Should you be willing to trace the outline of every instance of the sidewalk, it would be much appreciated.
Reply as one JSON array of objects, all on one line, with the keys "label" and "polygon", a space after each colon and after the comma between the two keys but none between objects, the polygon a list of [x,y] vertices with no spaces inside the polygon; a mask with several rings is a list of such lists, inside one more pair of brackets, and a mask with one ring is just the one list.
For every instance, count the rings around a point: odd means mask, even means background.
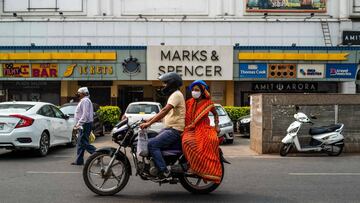
[{"label": "sidewalk", "polygon": [[250,138],[240,136],[240,134],[235,134],[234,139],[234,143],[232,144],[224,144],[220,146],[224,153],[225,157],[231,157],[229,158],[236,157],[241,157],[258,156],[258,154],[254,151],[250,149]]}]

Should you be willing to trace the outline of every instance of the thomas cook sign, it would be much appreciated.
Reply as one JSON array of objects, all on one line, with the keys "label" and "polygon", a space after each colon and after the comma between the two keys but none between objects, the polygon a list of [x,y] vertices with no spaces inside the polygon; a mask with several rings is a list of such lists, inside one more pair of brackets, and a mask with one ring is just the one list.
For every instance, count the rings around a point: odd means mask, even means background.
[{"label": "thomas cook sign", "polygon": [[161,75],[168,72],[175,72],[181,75],[184,80],[195,80],[199,79],[208,80],[232,80],[233,76],[233,48],[230,46],[149,46],[147,49],[147,71],[148,80],[156,80]]}]

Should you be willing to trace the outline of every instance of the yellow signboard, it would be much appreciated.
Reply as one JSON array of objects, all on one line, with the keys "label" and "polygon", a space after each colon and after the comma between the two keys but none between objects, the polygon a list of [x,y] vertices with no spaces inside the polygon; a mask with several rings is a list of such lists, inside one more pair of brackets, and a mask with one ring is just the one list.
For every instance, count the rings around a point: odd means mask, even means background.
[{"label": "yellow signboard", "polygon": [[268,60],[272,61],[277,60],[290,60],[309,61],[342,61],[347,60],[348,53],[269,53],[255,52],[257,53],[249,52],[240,52],[238,56],[239,61],[240,60]]},{"label": "yellow signboard", "polygon": [[22,64],[8,63],[4,63],[6,64],[2,64],[2,69],[3,67],[2,73],[3,77],[30,77],[30,68],[29,64]]},{"label": "yellow signboard", "polygon": [[0,61],[3,60],[116,60],[116,52],[58,52],[38,53],[29,52],[25,53],[0,53]]}]

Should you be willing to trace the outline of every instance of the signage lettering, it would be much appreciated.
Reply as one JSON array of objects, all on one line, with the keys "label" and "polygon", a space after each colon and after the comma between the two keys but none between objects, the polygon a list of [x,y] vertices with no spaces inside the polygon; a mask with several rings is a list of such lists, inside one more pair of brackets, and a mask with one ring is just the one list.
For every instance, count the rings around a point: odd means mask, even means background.
[{"label": "signage lettering", "polygon": [[58,64],[52,64],[46,63],[44,64],[32,64],[32,77],[39,77],[50,78],[54,78],[58,77]]},{"label": "signage lettering", "polygon": [[112,75],[113,73],[113,66],[109,65],[86,65],[73,64],[69,65],[64,73],[64,77],[69,77],[73,75],[75,67],[76,68],[77,68],[79,74],[82,75]]},{"label": "signage lettering", "polygon": [[280,83],[253,83],[252,86],[252,90],[259,92],[314,92],[318,90],[318,85],[317,83],[299,82],[292,83],[284,82],[283,83],[279,82]]},{"label": "signage lettering", "polygon": [[336,78],[351,79],[355,79],[357,70],[357,64],[327,64],[326,67],[326,77],[329,78]]},{"label": "signage lettering", "polygon": [[163,66],[159,66],[159,71],[158,76],[160,76],[168,72],[175,72],[182,76],[208,76],[206,77],[215,76],[222,76],[222,70],[221,66],[195,66],[191,66],[189,67],[185,65],[186,66],[182,66],[178,65],[180,66],[166,66],[168,67]]},{"label": "signage lettering", "polygon": [[233,48],[229,46],[221,46],[217,47],[205,46],[149,46],[147,49],[147,56],[148,60],[147,69],[148,73],[147,75],[149,80],[155,80],[160,76],[168,72],[175,72],[182,76],[184,80],[193,80],[197,79],[212,80],[232,80],[232,56]]},{"label": "signage lettering", "polygon": [[265,64],[240,64],[239,67],[240,68],[239,75],[240,78],[266,78],[267,76],[267,65]]},{"label": "signage lettering", "polygon": [[90,65],[78,65],[80,75],[104,75],[108,74],[109,75],[113,74],[113,68],[112,66]]},{"label": "signage lettering", "polygon": [[3,67],[3,77],[30,77],[30,68],[29,64],[21,64],[7,63],[2,65]]},{"label": "signage lettering", "polygon": [[360,45],[360,31],[343,31],[343,44],[346,45],[350,44],[351,45]]}]

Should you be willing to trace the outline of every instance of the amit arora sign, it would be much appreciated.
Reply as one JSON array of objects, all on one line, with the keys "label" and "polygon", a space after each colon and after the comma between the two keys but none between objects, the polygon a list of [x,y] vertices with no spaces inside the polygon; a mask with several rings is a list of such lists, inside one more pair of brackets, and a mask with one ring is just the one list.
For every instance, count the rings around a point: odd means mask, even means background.
[{"label": "amit arora sign", "polygon": [[196,80],[200,79],[205,80],[233,80],[233,47],[229,46],[149,46],[147,49],[147,80],[156,80],[163,74],[169,72],[175,72],[181,75],[184,80]]}]

